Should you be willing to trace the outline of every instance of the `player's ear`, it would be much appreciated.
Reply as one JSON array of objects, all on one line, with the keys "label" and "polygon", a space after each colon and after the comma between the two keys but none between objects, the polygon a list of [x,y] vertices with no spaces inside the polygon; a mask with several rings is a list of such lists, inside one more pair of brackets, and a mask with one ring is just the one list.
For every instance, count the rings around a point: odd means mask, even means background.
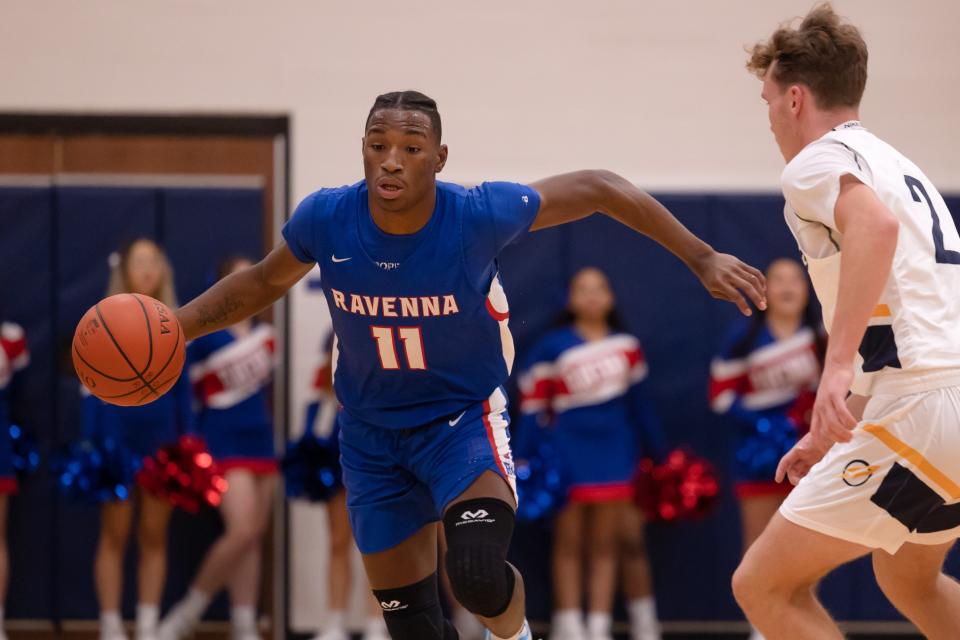
[{"label": "player's ear", "polygon": [[799,85],[791,85],[788,90],[788,95],[791,112],[796,115],[799,112],[804,101],[804,95],[803,91]]},{"label": "player's ear", "polygon": [[448,148],[446,144],[441,144],[438,151],[438,161],[435,167],[435,173],[440,173],[443,169],[447,160],[448,156]]}]

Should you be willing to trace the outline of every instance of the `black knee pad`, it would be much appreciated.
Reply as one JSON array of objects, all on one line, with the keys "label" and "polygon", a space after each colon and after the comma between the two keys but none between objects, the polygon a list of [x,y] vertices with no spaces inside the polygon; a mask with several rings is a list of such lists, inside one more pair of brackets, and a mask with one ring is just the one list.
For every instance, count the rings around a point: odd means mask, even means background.
[{"label": "black knee pad", "polygon": [[384,620],[392,640],[458,640],[459,636],[454,628],[443,616],[438,594],[438,580],[436,572],[417,583],[393,589],[372,590],[383,612]]},{"label": "black knee pad", "polygon": [[505,561],[515,523],[514,509],[504,501],[491,498],[479,498],[456,503],[450,507],[444,517],[444,528],[448,547],[445,562],[454,596],[469,612],[485,617],[494,617],[503,613],[508,607],[512,598],[515,581],[515,576],[512,567]]}]

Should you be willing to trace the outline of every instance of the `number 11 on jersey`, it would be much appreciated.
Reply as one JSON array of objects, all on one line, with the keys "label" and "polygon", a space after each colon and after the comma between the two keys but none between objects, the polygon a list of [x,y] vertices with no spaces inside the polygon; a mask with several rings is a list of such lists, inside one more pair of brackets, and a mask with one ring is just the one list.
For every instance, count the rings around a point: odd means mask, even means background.
[{"label": "number 11 on jersey", "polygon": [[[397,327],[396,332],[403,345],[408,367],[412,370],[426,370],[426,360],[423,345],[422,332],[420,327]],[[378,353],[382,368],[389,370],[397,370],[401,368],[397,351],[393,327],[371,326],[371,334],[377,343]]]}]

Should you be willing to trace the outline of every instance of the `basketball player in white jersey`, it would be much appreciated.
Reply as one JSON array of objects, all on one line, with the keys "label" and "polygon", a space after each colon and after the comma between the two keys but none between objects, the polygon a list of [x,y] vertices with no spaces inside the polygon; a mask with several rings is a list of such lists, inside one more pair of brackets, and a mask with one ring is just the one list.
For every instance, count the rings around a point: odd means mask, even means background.
[{"label": "basketball player in white jersey", "polygon": [[736,598],[755,627],[770,640],[843,638],[841,632],[813,594],[819,579],[841,564],[871,553],[877,580],[890,601],[930,638],[960,639],[960,585],[942,573],[943,559],[960,533],[960,240],[955,223],[936,188],[916,165],[859,123],[858,110],[867,75],[867,48],[857,28],[840,20],[828,3],[814,8],[797,28],[782,27],[766,42],[755,46],[747,67],[763,80],[762,97],[768,104],[771,128],[787,164],[782,176],[786,220],[807,263],[830,336],[822,380],[814,410],[811,430],[781,462],[777,474],[798,485],[743,560],[732,581]]}]

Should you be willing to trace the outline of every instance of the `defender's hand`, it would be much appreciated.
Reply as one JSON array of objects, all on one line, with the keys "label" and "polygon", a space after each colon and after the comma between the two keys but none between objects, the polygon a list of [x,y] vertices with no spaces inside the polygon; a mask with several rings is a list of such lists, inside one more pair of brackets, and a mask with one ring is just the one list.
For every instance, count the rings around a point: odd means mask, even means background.
[{"label": "defender's hand", "polygon": [[781,460],[776,471],[775,480],[780,483],[786,478],[794,485],[798,484],[801,479],[807,475],[812,467],[823,458],[832,446],[833,442],[819,439],[810,432],[802,438],[797,443]]},{"label": "defender's hand", "polygon": [[852,430],[857,426],[857,419],[852,415],[846,401],[854,375],[852,365],[838,365],[828,361],[823,372],[813,410],[810,432],[820,440],[832,442],[849,442],[852,438]]}]

